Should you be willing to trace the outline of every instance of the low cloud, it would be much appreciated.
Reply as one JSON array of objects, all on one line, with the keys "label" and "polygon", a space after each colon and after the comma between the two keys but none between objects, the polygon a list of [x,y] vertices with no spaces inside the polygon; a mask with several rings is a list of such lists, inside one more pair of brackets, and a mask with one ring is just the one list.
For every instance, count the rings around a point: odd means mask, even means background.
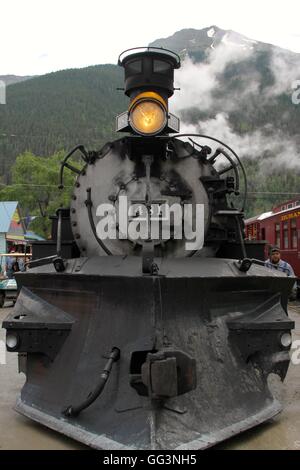
[{"label": "low cloud", "polygon": [[[203,121],[199,121],[196,125],[182,123],[181,130],[182,133],[197,133],[209,135],[222,141],[234,149],[241,158],[246,158],[258,160],[261,168],[265,173],[270,173],[277,168],[282,167],[289,169],[300,169],[300,148],[295,139],[287,137],[284,133],[274,129],[270,126],[264,128],[264,133],[260,131],[256,131],[241,135],[234,132],[230,124],[228,115],[224,113],[218,113],[215,118]],[[214,150],[220,144],[208,144],[214,148]]]},{"label": "low cloud", "polygon": [[176,74],[176,86],[180,87],[181,91],[175,95],[172,101],[172,108],[177,113],[191,107],[196,107],[204,111],[208,110],[214,103],[213,93],[219,88],[219,77],[230,63],[236,63],[246,59],[253,53],[253,49],[244,49],[231,45],[221,44],[215,48],[210,50],[207,59],[204,63],[195,63],[188,55],[184,60],[182,68]]},{"label": "low cloud", "polygon": [[300,79],[300,53],[298,58],[293,54],[288,51],[283,50],[279,49],[274,49],[272,53],[270,67],[274,77],[275,82],[273,86],[268,88],[266,92],[266,98],[275,97],[284,93],[292,93],[293,84],[296,80]]},{"label": "low cloud", "polygon": [[[270,114],[269,123],[258,130],[242,134],[236,133],[230,123],[229,114],[235,111],[239,112],[243,109],[255,117],[257,112],[262,112],[263,106],[283,93],[290,93],[292,98],[292,85],[295,80],[300,79],[300,59],[287,51],[275,49],[271,51],[270,70],[274,77],[274,83],[270,86],[262,89],[262,77],[259,70],[251,66],[248,73],[242,72],[236,87],[234,83],[228,92],[224,86],[224,94],[221,86],[222,74],[229,65],[252,59],[255,49],[239,48],[234,45],[220,43],[217,47],[211,49],[205,62],[197,63],[187,56],[183,62],[182,68],[176,73],[176,83],[181,89],[172,100],[172,109],[181,119],[181,132],[208,134],[223,141],[232,147],[243,158],[251,158],[259,160],[262,171],[267,174],[279,168],[300,169],[300,130],[298,135],[290,137],[280,129],[275,128]],[[190,113],[194,109],[197,117],[204,115],[195,125],[190,123],[195,120]],[[286,109],[282,116],[282,122],[289,119],[289,113]]]}]

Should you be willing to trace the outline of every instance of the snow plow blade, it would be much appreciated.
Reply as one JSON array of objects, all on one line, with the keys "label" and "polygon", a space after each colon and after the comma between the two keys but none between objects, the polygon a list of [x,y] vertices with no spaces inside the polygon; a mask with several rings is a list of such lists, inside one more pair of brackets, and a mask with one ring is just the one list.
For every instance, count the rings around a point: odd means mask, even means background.
[{"label": "snow plow blade", "polygon": [[65,273],[57,273],[52,266],[35,268],[17,276],[18,286],[22,288],[13,312],[3,322],[10,340],[8,350],[19,352],[27,379],[15,408],[22,414],[48,427],[98,449],[169,449],[191,450],[204,449],[265,421],[280,413],[281,407],[268,388],[269,374],[278,374],[283,381],[289,365],[289,334],[294,325],[286,313],[287,297],[294,280],[261,266],[252,265],[248,272],[241,272],[233,260],[196,258],[157,260],[158,271],[156,275],[142,275],[139,257],[70,259]]}]

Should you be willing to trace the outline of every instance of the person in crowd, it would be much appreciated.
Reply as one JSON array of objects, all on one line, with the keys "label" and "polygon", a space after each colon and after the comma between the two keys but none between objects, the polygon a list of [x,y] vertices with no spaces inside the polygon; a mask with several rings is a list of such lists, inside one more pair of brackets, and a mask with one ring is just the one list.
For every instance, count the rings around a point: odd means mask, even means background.
[{"label": "person in crowd", "polygon": [[[275,269],[279,271],[283,272],[287,274],[287,276],[295,277],[295,275],[293,269],[291,265],[285,261],[281,259],[281,254],[280,250],[277,246],[273,246],[270,250],[270,255],[269,259],[265,261],[265,266],[271,269]],[[295,282],[290,295],[290,299],[295,299],[297,295],[297,282]]]},{"label": "person in crowd", "polygon": [[10,255],[6,260],[6,272],[7,276],[9,279],[13,278],[14,273],[13,269],[13,265],[16,260],[16,257],[13,256],[15,252],[15,250],[13,247],[11,251],[10,250]]},{"label": "person in crowd", "polygon": [[[18,260],[19,271],[25,271],[25,261],[23,257],[18,257],[17,262]],[[22,245],[19,245],[17,251],[18,253],[23,254],[24,254],[24,249]]]}]

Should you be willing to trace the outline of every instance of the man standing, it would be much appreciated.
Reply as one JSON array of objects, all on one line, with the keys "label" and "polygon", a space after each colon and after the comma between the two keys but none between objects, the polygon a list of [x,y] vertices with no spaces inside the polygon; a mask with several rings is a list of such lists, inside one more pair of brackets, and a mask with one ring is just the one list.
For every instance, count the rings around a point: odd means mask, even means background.
[{"label": "man standing", "polygon": [[15,251],[13,248],[10,252],[10,256],[6,258],[6,272],[7,276],[9,279],[13,278],[13,273],[14,275],[13,268],[13,264],[16,260],[16,257],[13,256],[15,252]]},{"label": "man standing", "polygon": [[[271,269],[275,269],[286,273],[288,277],[289,276],[295,277],[295,275],[293,269],[290,264],[285,261],[282,260],[281,257],[280,249],[276,246],[271,248],[270,253],[270,257],[269,259],[265,261],[265,266]],[[293,300],[295,300],[297,295],[297,282],[294,283],[290,297]]]}]

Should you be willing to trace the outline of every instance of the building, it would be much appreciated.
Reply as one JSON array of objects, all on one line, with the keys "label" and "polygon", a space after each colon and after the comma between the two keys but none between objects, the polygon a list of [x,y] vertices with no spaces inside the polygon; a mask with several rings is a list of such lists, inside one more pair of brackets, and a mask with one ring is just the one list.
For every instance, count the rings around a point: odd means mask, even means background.
[{"label": "building", "polygon": [[8,253],[13,246],[18,245],[26,245],[25,236],[25,227],[21,215],[19,204],[17,201],[7,201],[3,202],[0,202],[0,253]]},{"label": "building", "polygon": [[27,232],[20,209],[19,203],[16,201],[0,201],[0,253],[9,253],[13,249],[21,252],[30,251],[31,241],[42,240],[44,239],[33,232]]}]

